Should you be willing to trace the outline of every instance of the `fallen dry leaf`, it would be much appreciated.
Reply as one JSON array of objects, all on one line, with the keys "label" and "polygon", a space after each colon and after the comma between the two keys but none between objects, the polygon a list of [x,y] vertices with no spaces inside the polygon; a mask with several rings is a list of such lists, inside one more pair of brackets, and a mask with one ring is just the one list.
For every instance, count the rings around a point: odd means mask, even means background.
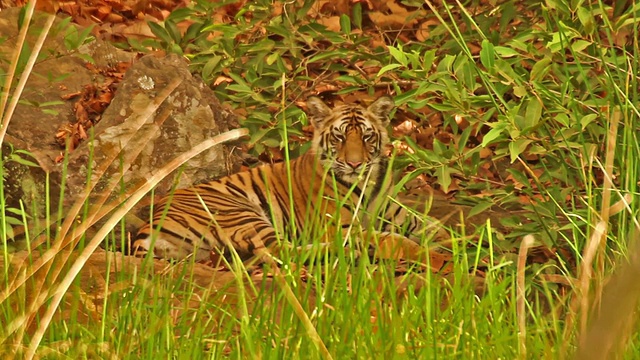
[{"label": "fallen dry leaf", "polygon": [[417,23],[419,16],[418,10],[409,12],[407,9],[393,1],[386,2],[389,12],[378,11],[370,12],[368,15],[372,22],[377,26],[383,28],[391,28],[396,29],[406,27],[410,28]]}]

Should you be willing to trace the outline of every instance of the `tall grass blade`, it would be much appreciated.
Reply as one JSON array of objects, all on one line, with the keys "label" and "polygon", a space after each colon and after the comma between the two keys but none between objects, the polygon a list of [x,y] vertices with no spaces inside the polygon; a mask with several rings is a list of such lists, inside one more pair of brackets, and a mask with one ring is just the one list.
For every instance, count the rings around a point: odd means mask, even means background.
[{"label": "tall grass blade", "polygon": [[73,264],[69,271],[53,292],[53,297],[33,337],[24,358],[29,360],[33,358],[45,332],[50,323],[52,318],[64,295],[68,290],[71,284],[91,255],[97,248],[107,235],[126,213],[130,211],[136,203],[150,191],[159,182],[185,162],[204,151],[216,145],[229,141],[235,140],[249,133],[246,129],[237,129],[216,136],[197,145],[189,151],[182,154],[161,169],[131,195],[121,208],[116,211],[89,242]]},{"label": "tall grass blade", "polygon": [[[49,15],[39,36],[36,42],[17,85],[10,103],[9,104],[7,110],[4,114],[0,111],[0,114],[3,120],[2,126],[0,129],[0,144],[2,144],[8,128],[9,122],[16,108],[28,79],[50,29],[55,19],[55,15]],[[26,28],[28,28],[28,22],[25,21],[20,37],[24,31],[26,36]],[[21,46],[16,48],[16,53],[13,53],[19,55],[22,44],[18,44]],[[10,82],[8,80],[4,87],[10,86]],[[35,3],[35,0],[28,4]],[[12,74],[15,69],[9,73]]]},{"label": "tall grass blade", "polygon": [[[4,85],[0,99],[0,119],[3,119],[2,128],[8,127],[8,123],[10,118],[9,116],[4,116],[6,107],[10,92],[11,86],[18,64],[18,60],[25,41],[26,37],[34,10],[36,2],[36,0],[30,0],[25,9],[25,18],[24,25],[18,35],[16,46],[12,55]],[[6,134],[6,129],[0,131]],[[2,144],[2,138],[0,138],[0,144]]]},{"label": "tall grass blade", "polygon": [[[64,248],[71,244],[77,236],[66,237],[68,232],[87,199],[100,178],[117,157],[119,152],[115,151],[108,155],[104,161],[93,172],[95,180],[88,183],[86,189],[67,212],[66,217],[56,238],[52,247],[45,252],[35,263],[28,265],[29,269],[22,276],[18,278],[6,289],[0,293],[0,302],[3,302],[11,293],[24,284],[25,281],[32,276],[44,265],[50,262]],[[176,87],[180,84],[181,80],[176,79],[165,88],[149,105],[146,110],[141,113],[137,120],[131,120],[132,131],[127,137],[123,137],[123,141],[129,140],[162,103]],[[91,217],[89,221],[85,221],[76,229],[76,234],[82,234],[87,229],[94,224]],[[103,199],[107,196],[109,192],[103,195]],[[114,208],[118,204],[113,204]]]}]

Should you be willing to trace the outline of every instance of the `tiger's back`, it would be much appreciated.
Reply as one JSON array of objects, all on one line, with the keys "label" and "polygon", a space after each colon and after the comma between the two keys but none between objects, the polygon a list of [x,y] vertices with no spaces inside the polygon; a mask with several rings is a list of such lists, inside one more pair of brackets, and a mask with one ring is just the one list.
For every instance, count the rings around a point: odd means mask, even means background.
[{"label": "tiger's back", "polygon": [[[134,247],[146,251],[153,249],[155,255],[166,258],[181,259],[193,253],[197,260],[209,258],[211,250],[221,251],[227,247],[233,247],[242,258],[252,257],[257,250],[268,247],[277,242],[279,233],[295,228],[299,234],[314,226],[320,230],[328,228],[345,228],[352,225],[358,202],[365,208],[380,205],[374,200],[385,197],[389,183],[385,178],[387,170],[387,159],[384,153],[388,138],[385,128],[394,105],[391,97],[382,97],[366,108],[351,103],[331,109],[318,98],[308,99],[308,115],[316,130],[311,151],[287,164],[281,163],[258,167],[189,188],[176,191],[156,204],[152,222],[138,230]],[[392,213],[398,213],[397,209],[387,209]]]}]

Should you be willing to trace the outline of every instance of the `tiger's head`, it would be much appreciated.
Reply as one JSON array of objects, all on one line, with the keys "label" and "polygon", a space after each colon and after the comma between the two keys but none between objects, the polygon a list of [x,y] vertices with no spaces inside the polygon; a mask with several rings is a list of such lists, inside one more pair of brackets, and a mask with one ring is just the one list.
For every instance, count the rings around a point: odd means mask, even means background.
[{"label": "tiger's head", "polygon": [[393,98],[386,96],[382,96],[366,108],[357,104],[347,104],[330,108],[320,99],[316,97],[311,97],[307,100],[308,116],[315,129],[313,144],[312,150],[318,155],[323,165],[330,167],[336,177],[349,183],[355,183],[360,176],[366,176],[369,171],[375,172],[375,177],[387,163],[384,151],[389,140],[386,128],[390,120],[389,115],[395,106]]}]

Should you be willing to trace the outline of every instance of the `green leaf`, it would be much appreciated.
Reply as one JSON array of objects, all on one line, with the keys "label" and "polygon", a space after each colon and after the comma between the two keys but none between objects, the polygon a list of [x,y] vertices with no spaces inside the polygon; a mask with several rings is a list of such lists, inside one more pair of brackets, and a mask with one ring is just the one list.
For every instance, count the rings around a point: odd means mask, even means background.
[{"label": "green leaf", "polygon": [[273,40],[266,38],[252,44],[251,46],[247,51],[247,53],[264,52],[268,52],[272,51],[276,44]]},{"label": "green leaf", "polygon": [[74,53],[73,56],[77,57],[82,60],[86,62],[91,64],[95,64],[95,60],[93,59],[91,55],[87,54],[78,53]]},{"label": "green leaf", "polygon": [[511,175],[519,185],[529,185],[529,180],[525,174],[525,173],[519,170],[513,168],[509,168],[505,170]]},{"label": "green leaf", "polygon": [[493,44],[486,39],[485,38],[482,42],[480,53],[480,58],[481,62],[486,69],[493,69],[495,62],[495,52]]},{"label": "green leaf", "polygon": [[494,126],[488,133],[484,135],[483,140],[481,144],[482,147],[485,147],[492,142],[497,139],[500,138],[507,125],[507,124],[503,122],[499,122],[494,125]]},{"label": "green leaf", "polygon": [[351,21],[348,15],[344,14],[343,13],[340,17],[340,21],[341,31],[346,35],[350,35],[351,33]]},{"label": "green leaf", "polygon": [[265,146],[273,148],[276,148],[281,146],[281,141],[278,139],[269,137],[265,137],[262,142]]},{"label": "green leaf", "polygon": [[559,123],[565,127],[569,127],[571,125],[570,123],[569,116],[568,118],[567,114],[561,113],[556,115],[555,114],[554,120]]},{"label": "green leaf", "polygon": [[433,151],[436,155],[443,156],[444,156],[448,149],[447,146],[440,141],[436,138],[433,141]]},{"label": "green leaf", "polygon": [[441,60],[438,64],[437,69],[438,72],[451,72],[452,65],[455,60],[458,56],[446,54]]},{"label": "green leaf", "polygon": [[335,93],[337,95],[347,94],[359,91],[363,90],[362,89],[360,85],[356,86],[348,86],[344,87]]},{"label": "green leaf", "polygon": [[525,86],[521,85],[516,85],[518,86],[514,86],[513,91],[515,96],[521,98],[527,94],[527,90]]},{"label": "green leaf", "polygon": [[69,27],[73,30],[65,37],[64,42],[68,50],[76,50],[86,42],[94,26],[92,25],[80,31],[79,33],[75,27]]},{"label": "green leaf", "polygon": [[187,29],[184,36],[183,37],[183,41],[190,41],[203,34],[203,32],[201,32],[202,27],[203,29],[204,24],[200,23],[192,23]]},{"label": "green leaf", "polygon": [[441,185],[443,192],[447,193],[450,185],[451,185],[451,168],[447,166],[439,166],[436,172],[436,176],[438,180],[438,183]]},{"label": "green leaf", "polygon": [[458,149],[457,149],[460,154],[464,153],[466,145],[471,134],[471,132],[473,128],[472,126],[468,126],[462,133],[459,139],[458,140]]},{"label": "green leaf", "polygon": [[229,72],[229,77],[230,77],[238,84],[243,86],[247,88],[250,88],[248,83],[246,82],[242,76],[233,72]]},{"label": "green leaf", "polygon": [[539,79],[544,78],[549,71],[550,70],[550,66],[551,61],[550,57],[545,57],[534,64],[531,71],[530,76],[530,81],[533,81]]},{"label": "green leaf", "polygon": [[277,61],[283,55],[279,52],[273,52],[275,53],[271,53],[266,59],[266,63],[269,65],[271,65]]},{"label": "green leaf", "polygon": [[59,115],[59,112],[55,110],[51,109],[42,109],[41,111],[45,114],[47,114],[55,116]]},{"label": "green leaf", "polygon": [[16,163],[31,167],[38,167],[39,165],[31,161],[25,159],[15,154],[10,156],[10,161],[16,162]]},{"label": "green leaf", "polygon": [[212,24],[203,28],[201,32],[221,32],[223,37],[228,39],[232,39],[242,32],[237,26],[226,25],[216,24]]},{"label": "green leaf", "polygon": [[166,20],[169,20],[175,22],[179,22],[195,15],[196,15],[194,10],[190,8],[186,7],[182,8],[178,8],[171,11]]},{"label": "green leaf", "polygon": [[184,54],[182,49],[179,44],[175,43],[171,43],[168,49],[169,52],[174,53],[179,55],[183,55]]},{"label": "green leaf", "polygon": [[409,65],[408,64],[408,60],[405,54],[402,50],[402,47],[399,45],[397,48],[392,46],[388,46],[388,50],[392,57],[399,63],[405,66]]},{"label": "green leaf", "polygon": [[222,58],[222,57],[217,55],[212,57],[207,61],[203,67],[202,72],[201,71],[203,79],[207,79],[211,78],[214,71],[217,70],[219,64]]},{"label": "green leaf", "polygon": [[519,85],[523,83],[523,81],[520,74],[516,73],[510,63],[502,59],[497,59],[495,62],[495,68],[498,73],[503,76],[506,81],[510,84],[514,83]]},{"label": "green leaf", "polygon": [[[418,88],[407,91],[403,93],[399,94],[395,97],[395,101],[397,105],[401,105],[407,102],[408,100],[417,98],[415,97],[421,95],[424,93],[425,86],[429,85],[425,82],[421,82],[418,87]],[[433,104],[428,104],[431,106],[436,105],[435,103]]]},{"label": "green leaf", "polygon": [[512,48],[501,46],[495,46],[494,49],[495,51],[500,57],[505,58],[509,58],[520,55],[520,53]]},{"label": "green leaf", "polygon": [[541,117],[542,109],[542,105],[537,98],[531,98],[527,106],[525,113],[525,128],[520,130],[529,129],[537,125]]},{"label": "green leaf", "polygon": [[165,21],[165,28],[168,33],[171,37],[174,43],[180,43],[181,39],[181,34],[175,23],[172,21]]},{"label": "green leaf", "polygon": [[40,107],[53,106],[60,105],[64,105],[65,103],[65,102],[58,100],[51,100],[53,101],[48,101],[40,103],[39,104],[38,106]]},{"label": "green leaf", "polygon": [[154,35],[155,35],[167,44],[171,44],[172,43],[172,39],[168,32],[167,32],[165,28],[156,23],[151,21],[147,21],[148,26],[149,24],[150,29]]},{"label": "green leaf", "polygon": [[584,116],[583,116],[581,120],[580,121],[581,129],[584,130],[589,124],[593,122],[598,118],[598,114],[588,114]]},{"label": "green leaf", "polygon": [[572,39],[577,37],[581,37],[581,33],[572,28],[565,23],[559,20],[558,25],[561,31],[553,33],[551,42],[547,43],[547,48],[552,52],[558,52],[564,49],[568,46]]},{"label": "green leaf", "polygon": [[30,46],[28,42],[24,42],[22,49],[19,55],[16,69],[16,73],[20,74],[23,72],[26,65],[31,54],[31,50]]},{"label": "green leaf", "polygon": [[353,76],[343,75],[336,78],[335,77],[335,81],[344,82],[352,84],[361,85],[364,83],[361,77],[357,76]]},{"label": "green leaf", "polygon": [[518,216],[512,216],[510,217],[501,217],[499,220],[500,224],[508,228],[518,228],[522,227],[522,219]]},{"label": "green leaf", "polygon": [[361,29],[362,27],[362,7],[360,2],[356,2],[356,3],[352,5],[352,16],[353,22],[356,26],[356,27]]},{"label": "green leaf", "polygon": [[249,143],[253,145],[257,143],[262,141],[262,140],[267,134],[267,133],[272,130],[268,128],[261,128],[256,131],[252,131],[251,134],[250,138]]},{"label": "green leaf", "polygon": [[468,215],[466,216],[469,218],[479,214],[492,207],[493,205],[494,204],[490,201],[484,201],[477,204],[470,210]]},{"label": "green leaf", "polygon": [[594,20],[593,15],[590,10],[589,10],[585,7],[580,6],[577,10],[577,12],[578,18],[583,26],[586,33],[590,34],[593,32],[594,28]]},{"label": "green leaf", "polygon": [[379,77],[385,73],[391,70],[402,67],[404,66],[401,64],[396,63],[392,63],[384,66],[380,69],[377,75],[377,77]]},{"label": "green leaf", "polygon": [[324,51],[310,58],[307,62],[310,63],[318,62],[322,60],[329,59],[341,59],[345,57],[345,51]]},{"label": "green leaf", "polygon": [[511,161],[511,163],[515,162],[521,153],[522,154],[527,147],[532,141],[532,140],[522,138],[516,140],[509,143],[509,150]]},{"label": "green leaf", "polygon": [[433,49],[426,52],[425,51],[424,58],[422,64],[423,68],[428,71],[432,66],[435,59],[436,51],[436,49]]},{"label": "green leaf", "polygon": [[571,46],[572,50],[576,52],[581,52],[585,49],[593,44],[591,41],[584,40],[580,39],[577,39]]},{"label": "green leaf", "polygon": [[449,111],[456,110],[458,109],[454,106],[447,104],[430,103],[429,106],[435,110],[440,111]]},{"label": "green leaf", "polygon": [[23,225],[23,222],[20,220],[16,218],[10,217],[4,217],[6,224],[10,225],[19,226]]}]

